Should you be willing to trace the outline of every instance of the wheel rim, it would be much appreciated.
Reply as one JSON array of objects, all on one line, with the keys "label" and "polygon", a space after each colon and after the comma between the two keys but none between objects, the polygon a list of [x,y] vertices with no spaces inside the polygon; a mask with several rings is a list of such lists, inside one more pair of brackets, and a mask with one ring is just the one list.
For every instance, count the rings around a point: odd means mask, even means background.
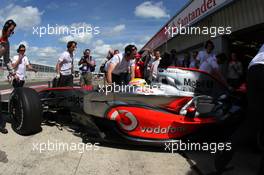
[{"label": "wheel rim", "polygon": [[23,110],[22,105],[18,96],[14,94],[13,94],[10,100],[10,111],[11,117],[13,121],[13,124],[16,129],[20,129],[22,127],[23,117]]}]

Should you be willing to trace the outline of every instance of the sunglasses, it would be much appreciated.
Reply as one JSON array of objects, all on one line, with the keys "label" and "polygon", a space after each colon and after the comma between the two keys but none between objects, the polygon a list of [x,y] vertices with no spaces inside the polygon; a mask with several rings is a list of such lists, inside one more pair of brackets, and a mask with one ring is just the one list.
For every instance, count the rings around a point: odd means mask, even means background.
[{"label": "sunglasses", "polygon": [[25,49],[21,50],[18,51],[20,52],[25,52]]}]

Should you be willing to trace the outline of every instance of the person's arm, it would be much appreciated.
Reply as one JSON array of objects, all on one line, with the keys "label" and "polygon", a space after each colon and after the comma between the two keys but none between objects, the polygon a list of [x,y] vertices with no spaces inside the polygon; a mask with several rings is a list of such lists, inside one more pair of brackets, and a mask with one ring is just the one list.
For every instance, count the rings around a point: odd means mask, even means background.
[{"label": "person's arm", "polygon": [[59,75],[61,70],[61,65],[59,61],[56,65],[56,69],[57,75]]},{"label": "person's arm", "polygon": [[57,73],[60,74],[61,68],[65,61],[60,62],[59,60],[56,66]]},{"label": "person's arm", "polygon": [[112,84],[112,73],[115,68],[116,64],[110,62],[108,66],[107,75],[107,83]]},{"label": "person's arm", "polygon": [[89,66],[94,67],[95,66],[95,62],[92,58],[91,56],[90,59],[87,59],[87,64],[88,62]]},{"label": "person's arm", "polygon": [[[4,63],[6,64],[8,69],[9,69],[13,66],[9,63],[11,63],[10,54],[10,47],[9,42],[5,42],[1,44],[2,46],[2,51]],[[8,64],[10,65],[7,65]]]},{"label": "person's arm", "polygon": [[84,61],[82,57],[78,63],[78,66],[82,65]]},{"label": "person's arm", "polygon": [[[15,70],[19,65],[20,63],[21,65],[21,60],[22,60],[24,56],[20,54],[18,55],[18,59],[12,63],[12,66]],[[14,58],[14,60],[15,60],[15,59]]]},{"label": "person's arm", "polygon": [[110,59],[108,64],[107,73],[107,83],[111,84],[112,82],[112,74],[117,65],[118,64],[120,63],[120,59],[118,55],[116,55]]},{"label": "person's arm", "polygon": [[95,65],[95,63],[92,59],[91,61],[88,61],[88,64],[92,67],[96,66]]},{"label": "person's arm", "polygon": [[35,72],[36,74],[37,72],[37,70],[36,69],[32,67],[33,66],[29,64],[28,66],[27,64],[27,69]]},{"label": "person's arm", "polygon": [[61,68],[65,61],[64,58],[64,54],[62,54],[59,58],[57,64],[56,63],[56,68],[57,76],[55,77],[59,78],[60,76]]},{"label": "person's arm", "polygon": [[0,44],[0,57],[4,56],[6,50],[4,45],[1,43]]},{"label": "person's arm", "polygon": [[135,78],[135,69],[136,63],[135,59],[131,59],[133,60],[130,60],[129,64],[130,72],[130,76],[131,80]]},{"label": "person's arm", "polygon": [[28,59],[28,57],[25,57],[25,62],[27,69],[35,72],[36,74],[37,70],[33,68]]},{"label": "person's arm", "polygon": [[131,74],[130,77],[131,75],[131,80],[135,78],[135,65],[132,65],[131,68]]},{"label": "person's arm", "polygon": [[151,80],[152,82],[154,68],[154,64],[152,63],[150,67],[150,69],[149,80]]}]

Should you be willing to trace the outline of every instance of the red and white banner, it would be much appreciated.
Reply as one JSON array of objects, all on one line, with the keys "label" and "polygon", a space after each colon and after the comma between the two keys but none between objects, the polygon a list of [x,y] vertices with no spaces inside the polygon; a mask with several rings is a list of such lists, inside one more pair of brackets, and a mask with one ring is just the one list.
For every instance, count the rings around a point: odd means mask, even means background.
[{"label": "red and white banner", "polygon": [[149,49],[154,49],[165,43],[167,40],[171,39],[172,36],[170,35],[166,32],[169,28],[176,27],[191,25],[198,21],[207,16],[226,5],[232,2],[234,0],[193,0],[190,4],[185,7],[181,12],[173,18],[155,35],[143,48],[143,50],[148,48]]}]

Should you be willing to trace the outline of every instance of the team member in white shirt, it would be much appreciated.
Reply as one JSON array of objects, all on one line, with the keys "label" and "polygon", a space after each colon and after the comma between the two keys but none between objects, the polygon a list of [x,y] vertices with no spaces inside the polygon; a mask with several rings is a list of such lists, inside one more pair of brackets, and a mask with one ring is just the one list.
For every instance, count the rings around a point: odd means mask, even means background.
[{"label": "team member in white shirt", "polygon": [[114,50],[110,49],[108,52],[108,54],[106,58],[107,60],[105,62],[104,67],[104,71],[102,71],[106,73],[108,69],[108,66],[112,57],[115,55],[119,54],[119,50]]},{"label": "team member in white shirt", "polygon": [[220,54],[217,56],[213,53],[214,47],[213,41],[209,40],[205,43],[205,50],[198,53],[197,59],[200,65],[199,68],[201,70],[207,72],[215,77],[219,80],[227,87],[231,90],[232,88],[228,85],[226,80],[222,74],[219,67],[219,64],[223,64],[224,63],[223,60],[225,56],[224,54]]},{"label": "team member in white shirt", "polygon": [[18,48],[17,51],[18,55],[15,55],[12,60],[12,67],[14,68],[16,75],[15,73],[15,78],[13,80],[12,84],[14,88],[23,87],[24,83],[25,83],[26,69],[31,70],[35,72],[37,72],[37,70],[32,67],[29,62],[28,58],[25,54],[26,49],[25,45],[21,44]]},{"label": "team member in white shirt", "polygon": [[154,53],[154,59],[152,63],[151,64],[151,71],[150,69],[151,75],[150,73],[151,77],[150,80],[153,81],[155,81],[158,77],[158,67],[160,63],[160,61],[162,58],[160,57],[160,53],[157,49]]},{"label": "team member in white shirt", "polygon": [[69,41],[67,44],[67,51],[64,51],[59,58],[56,67],[57,74],[57,78],[59,78],[58,87],[73,86],[73,66],[74,56],[74,52],[77,46],[77,43],[74,41]]},{"label": "team member in white shirt", "polygon": [[232,89],[228,84],[225,78],[222,74],[219,67],[220,64],[223,64],[226,58],[225,54],[220,54],[215,57],[208,58],[204,61],[203,62],[200,66],[200,70],[208,73],[219,80],[227,87],[230,89]]},{"label": "team member in white shirt", "polygon": [[120,85],[121,84],[126,84],[130,83],[128,81],[129,71],[131,72],[130,76],[131,78],[129,79],[133,79],[134,77],[135,63],[134,56],[137,50],[135,46],[133,45],[129,45],[125,47],[125,52],[124,54],[122,53],[117,54],[112,57],[108,65],[107,74],[107,82],[110,84],[115,83]]},{"label": "team member in white shirt", "polygon": [[204,61],[211,59],[214,59],[215,58],[215,54],[213,53],[214,47],[214,45],[212,41],[210,40],[208,40],[205,44],[205,50],[199,52],[197,58],[197,59],[199,63],[200,66]]}]

